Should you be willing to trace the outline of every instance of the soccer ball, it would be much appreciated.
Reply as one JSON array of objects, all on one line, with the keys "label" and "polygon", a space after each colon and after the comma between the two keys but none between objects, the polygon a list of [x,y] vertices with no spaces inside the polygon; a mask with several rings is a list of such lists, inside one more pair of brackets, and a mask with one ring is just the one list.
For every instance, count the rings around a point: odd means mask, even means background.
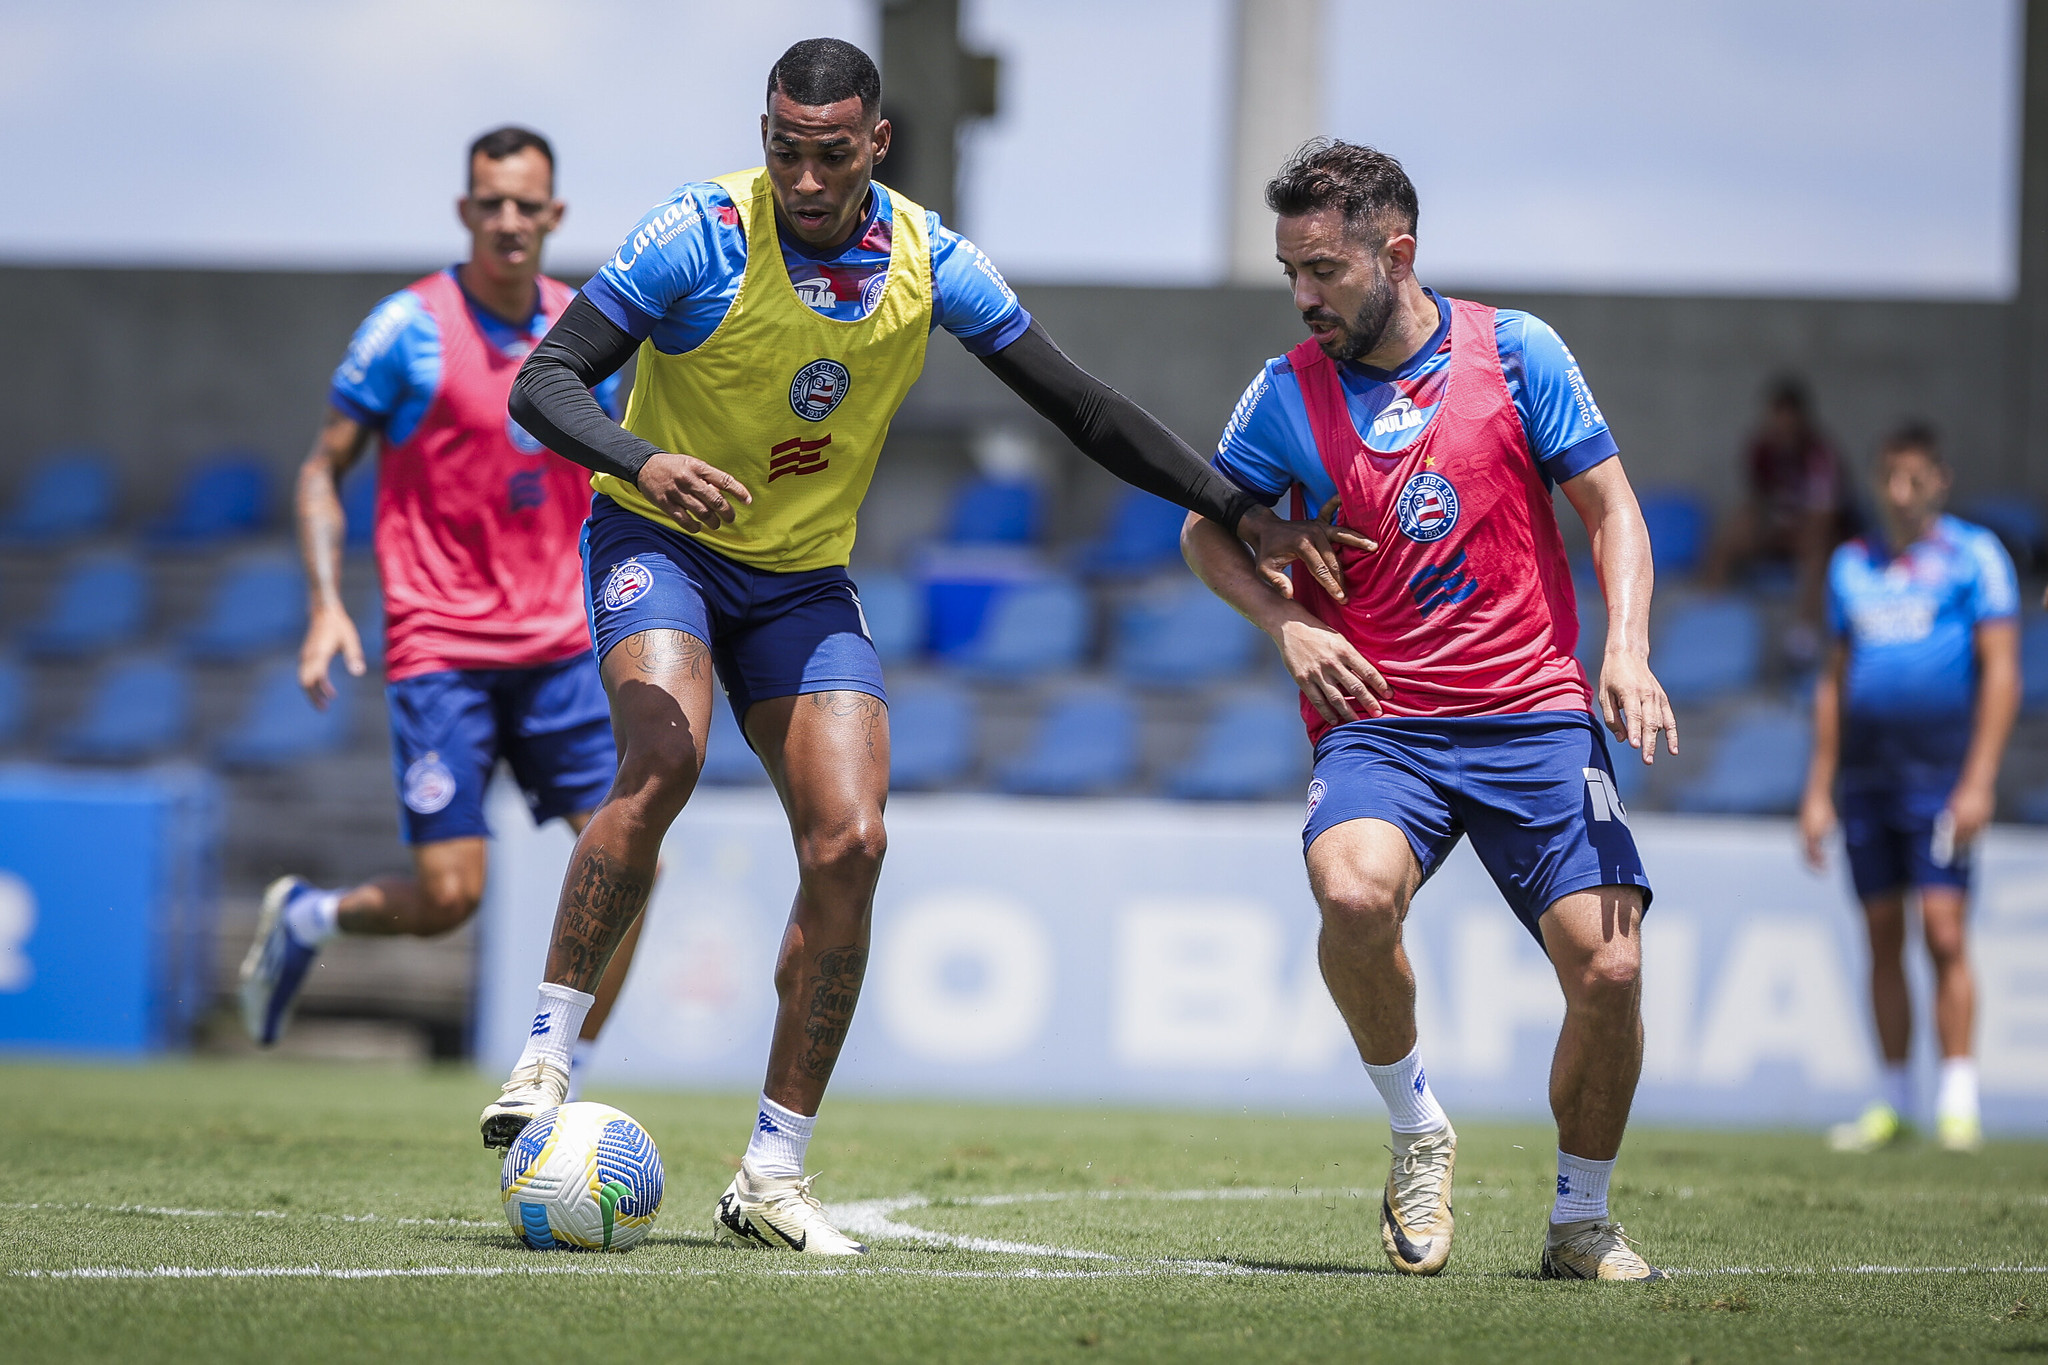
[{"label": "soccer ball", "polygon": [[523,1245],[534,1250],[626,1250],[644,1240],[656,1218],[663,1198],[664,1172],[651,1136],[633,1119],[611,1106],[580,1101],[544,1110],[528,1123],[507,1153],[502,1170],[501,1193],[506,1220]]}]

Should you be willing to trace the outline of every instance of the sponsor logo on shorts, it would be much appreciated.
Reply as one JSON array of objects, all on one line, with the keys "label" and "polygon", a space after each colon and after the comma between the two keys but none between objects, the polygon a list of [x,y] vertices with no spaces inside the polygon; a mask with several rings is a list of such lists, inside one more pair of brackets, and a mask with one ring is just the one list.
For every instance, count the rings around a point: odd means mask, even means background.
[{"label": "sponsor logo on shorts", "polygon": [[831,434],[827,434],[820,438],[806,441],[800,438],[793,438],[770,447],[769,483],[787,475],[802,475],[820,472],[828,467],[830,461],[822,452],[831,444]]},{"label": "sponsor logo on shorts", "polygon": [[812,422],[822,421],[841,403],[850,385],[850,374],[841,363],[829,359],[818,359],[800,369],[792,381],[789,392],[790,406],[799,417]]},{"label": "sponsor logo on shorts", "polygon": [[1613,778],[1604,770],[1594,767],[1583,768],[1593,820],[1597,822],[1618,822],[1626,826],[1630,821]]},{"label": "sponsor logo on shorts", "polygon": [[1322,779],[1314,779],[1308,787],[1304,823],[1304,827],[1311,821],[1325,793],[1325,785]]},{"label": "sponsor logo on shorts", "polygon": [[617,612],[635,603],[651,590],[653,583],[651,571],[636,559],[630,559],[614,566],[605,584],[601,602],[607,612]]},{"label": "sponsor logo on shorts", "polygon": [[1448,480],[1435,472],[1419,472],[1408,480],[1397,500],[1396,509],[1400,529],[1412,540],[1421,543],[1435,542],[1448,535],[1457,523],[1460,505],[1457,492]]},{"label": "sponsor logo on shorts", "polygon": [[445,809],[452,801],[456,793],[456,781],[453,773],[435,752],[429,752],[416,760],[406,769],[403,786],[403,801],[409,809],[420,815],[431,815]]}]

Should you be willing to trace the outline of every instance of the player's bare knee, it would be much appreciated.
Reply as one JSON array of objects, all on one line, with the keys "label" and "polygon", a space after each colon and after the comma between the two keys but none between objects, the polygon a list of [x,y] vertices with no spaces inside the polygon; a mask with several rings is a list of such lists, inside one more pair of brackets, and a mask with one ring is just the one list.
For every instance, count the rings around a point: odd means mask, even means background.
[{"label": "player's bare knee", "polygon": [[870,883],[878,876],[887,848],[886,832],[880,813],[876,810],[803,831],[798,840],[798,867],[807,883],[816,880],[852,883]]},{"label": "player's bare knee", "polygon": [[1637,998],[1640,985],[1640,956],[1633,938],[1608,942],[1591,955],[1577,974],[1578,998],[1582,1005],[1603,1010],[1626,1008]]},{"label": "player's bare knee", "polygon": [[471,887],[455,876],[430,880],[422,886],[422,903],[417,931],[420,936],[431,937],[451,932],[465,923],[474,915],[480,904],[481,896],[480,888]]},{"label": "player's bare knee", "polygon": [[1394,879],[1363,875],[1320,888],[1318,898],[1325,930],[1335,940],[1355,951],[1391,950],[1400,940],[1406,888]]}]

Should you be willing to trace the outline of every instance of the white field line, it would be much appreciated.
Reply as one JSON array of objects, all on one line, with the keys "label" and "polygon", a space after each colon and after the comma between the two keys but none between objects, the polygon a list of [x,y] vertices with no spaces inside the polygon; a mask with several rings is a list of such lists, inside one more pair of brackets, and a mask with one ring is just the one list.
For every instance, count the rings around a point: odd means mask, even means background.
[{"label": "white field line", "polygon": [[36,1210],[79,1211],[167,1217],[243,1219],[302,1219],[358,1224],[383,1224],[415,1226],[496,1227],[502,1225],[498,1221],[401,1217],[375,1214],[297,1213],[281,1210],[223,1210],[124,1204],[111,1205],[86,1202],[76,1203],[42,1201],[38,1202],[0,1202],[0,1211],[32,1211]]}]

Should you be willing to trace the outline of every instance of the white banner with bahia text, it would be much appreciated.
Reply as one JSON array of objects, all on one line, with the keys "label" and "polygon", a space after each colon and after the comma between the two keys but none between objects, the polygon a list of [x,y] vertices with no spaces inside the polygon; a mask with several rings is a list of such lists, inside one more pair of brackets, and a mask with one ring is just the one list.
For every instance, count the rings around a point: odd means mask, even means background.
[{"label": "white banner with bahia text", "polygon": [[[1203,806],[1147,801],[1055,802],[976,796],[895,797],[865,990],[835,1081],[835,1092],[1327,1113],[1374,1112],[1378,1105],[1315,965],[1316,916],[1302,867],[1297,809],[1271,805]],[[1813,874],[1798,859],[1789,822],[1634,816],[1634,828],[1656,890],[1644,937],[1645,1070],[1634,1113],[1649,1122],[1812,1126],[1854,1115],[1873,1090],[1876,1065],[1867,1005],[1867,949],[1842,870]],[[670,832],[637,963],[595,1059],[594,1078],[623,1084],[751,1091],[761,1083],[774,1007],[772,964],[797,880],[790,835],[772,794],[702,791]],[[1418,894],[1407,924],[1424,1056],[1435,1089],[1454,1114],[1535,1117],[1547,1114],[1547,1070],[1563,1005],[1552,969],[1464,846]],[[1972,926],[1985,1118],[1993,1132],[2048,1134],[2048,834],[1999,827],[1983,841]],[[493,1071],[509,1066],[525,1038],[570,839],[560,825],[535,832],[515,791],[493,797],[494,844],[479,985],[477,1055]],[[1916,1057],[1924,1104],[1931,1104],[1932,1054],[1924,957],[1915,947]]]}]

